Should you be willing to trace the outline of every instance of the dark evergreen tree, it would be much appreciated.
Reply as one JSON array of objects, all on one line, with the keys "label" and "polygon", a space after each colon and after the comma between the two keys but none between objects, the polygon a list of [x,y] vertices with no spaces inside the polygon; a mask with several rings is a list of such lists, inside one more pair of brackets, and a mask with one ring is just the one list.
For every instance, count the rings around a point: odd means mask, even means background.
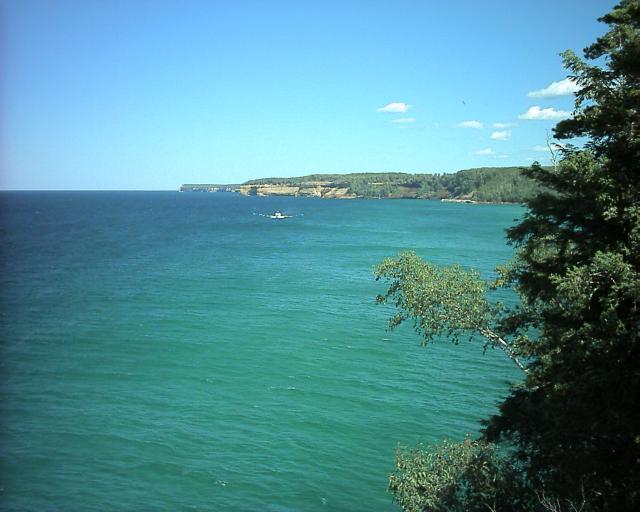
[{"label": "dark evergreen tree", "polygon": [[587,64],[570,51],[564,53],[564,63],[579,86],[574,117],[558,124],[555,131],[556,138],[589,137],[585,150],[567,149],[556,171],[534,167],[528,174],[553,192],[532,199],[526,219],[507,234],[519,248],[519,258],[509,277],[525,300],[527,314],[520,324],[540,327],[540,336],[527,346],[527,356],[533,358],[525,387],[514,392],[501,407],[501,414],[490,421],[486,433],[491,440],[507,439],[517,444],[520,458],[527,462],[530,480],[559,496],[575,499],[587,489],[597,510],[640,510],[640,346],[638,339],[640,320],[640,108],[640,2],[632,0],[621,3],[602,20],[610,25],[610,30],[584,51],[588,60],[605,58],[605,67]]},{"label": "dark evergreen tree", "polygon": [[[434,269],[410,254],[383,263],[376,274],[392,283],[380,302],[392,298],[399,310],[391,325],[412,318],[427,341],[436,334],[475,331],[525,368],[524,379],[501,405],[499,414],[486,421],[482,442],[498,443],[505,450],[491,454],[494,488],[487,490],[484,480],[460,478],[447,492],[448,506],[455,511],[481,488],[486,509],[640,511],[640,228],[640,0],[625,0],[601,20],[609,25],[609,31],[584,51],[585,62],[569,51],[562,55],[572,78],[579,84],[574,115],[556,126],[556,138],[588,137],[585,149],[564,148],[558,165],[549,170],[536,165],[526,172],[544,190],[528,202],[529,210],[522,222],[508,232],[508,239],[518,247],[513,265],[502,270],[498,284],[515,288],[521,296],[521,306],[508,311],[490,303],[478,278],[468,273],[463,289],[455,272]],[[408,510],[443,510],[441,477],[434,486],[407,454],[400,454],[398,472],[391,479],[391,487],[401,505]],[[438,474],[476,475],[480,458],[456,455],[465,451],[448,450],[449,473],[440,469]],[[433,287],[434,277],[453,290],[444,303]],[[513,499],[504,501],[506,488]]]}]

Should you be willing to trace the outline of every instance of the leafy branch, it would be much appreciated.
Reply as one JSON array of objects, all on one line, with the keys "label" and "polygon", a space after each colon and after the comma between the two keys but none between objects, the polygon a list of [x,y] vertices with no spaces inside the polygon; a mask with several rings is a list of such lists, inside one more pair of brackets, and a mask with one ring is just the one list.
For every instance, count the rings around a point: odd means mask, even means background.
[{"label": "leafy branch", "polygon": [[422,339],[422,345],[426,345],[436,337],[445,335],[457,344],[462,336],[472,338],[474,334],[478,334],[486,339],[485,350],[487,346],[500,348],[520,369],[526,373],[526,366],[519,360],[516,348],[495,330],[500,305],[491,304],[487,298],[488,285],[475,270],[464,270],[460,265],[442,267],[434,265],[421,259],[413,252],[403,252],[398,257],[385,259],[374,271],[375,279],[385,281],[390,285],[386,293],[377,296],[377,304],[392,303],[398,312],[389,319],[389,328],[393,329],[407,320],[412,320],[415,329]]}]

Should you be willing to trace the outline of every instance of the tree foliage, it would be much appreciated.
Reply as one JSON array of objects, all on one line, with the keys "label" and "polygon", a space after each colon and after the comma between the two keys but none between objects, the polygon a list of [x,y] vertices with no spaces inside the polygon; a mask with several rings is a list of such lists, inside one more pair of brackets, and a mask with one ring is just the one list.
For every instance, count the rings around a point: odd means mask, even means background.
[{"label": "tree foliage", "polygon": [[389,486],[395,496],[396,501],[405,511],[416,512],[427,510],[441,512],[481,512],[489,510],[501,510],[516,504],[522,504],[521,500],[514,500],[514,493],[518,493],[519,477],[518,472],[509,459],[498,454],[495,446],[482,440],[466,439],[462,442],[456,443],[446,440],[432,450],[425,450],[421,447],[411,450],[399,450],[396,459],[396,473],[390,476]]},{"label": "tree foliage", "polygon": [[393,329],[405,321],[411,319],[416,331],[422,338],[422,344],[425,345],[438,336],[446,335],[456,343],[463,337],[472,338],[475,333],[485,338],[485,349],[489,346],[501,348],[511,358],[518,367],[525,370],[513,347],[518,343],[518,333],[515,333],[515,339],[509,339],[508,335],[514,336],[513,332],[506,334],[497,321],[503,308],[500,303],[492,304],[488,299],[486,294],[490,285],[481,279],[479,274],[473,270],[466,270],[457,264],[449,267],[440,267],[424,261],[413,252],[401,253],[396,259],[388,258],[373,271],[377,280],[383,279],[389,283],[389,287],[385,294],[377,296],[377,303],[393,302],[398,312],[389,320],[389,328]]},{"label": "tree foliage", "polygon": [[[423,335],[447,333],[441,326],[483,334],[493,333],[506,343],[505,352],[527,362],[523,382],[512,389],[495,416],[486,420],[481,440],[504,448],[509,465],[495,465],[494,497],[500,496],[505,467],[516,468],[522,483],[517,494],[520,504],[504,505],[502,509],[534,510],[565,509],[620,511],[640,510],[640,227],[640,114],[640,0],[625,0],[601,20],[609,25],[609,31],[584,51],[585,62],[569,51],[562,54],[570,75],[579,85],[573,118],[560,122],[555,131],[556,138],[588,137],[585,148],[566,147],[557,166],[549,170],[534,164],[525,174],[538,183],[541,191],[528,202],[528,212],[520,223],[508,231],[508,240],[517,247],[515,261],[501,271],[499,284],[512,287],[520,294],[521,306],[512,310],[489,306],[479,295],[469,302],[464,291],[457,296],[463,300],[442,303],[445,314],[433,303],[440,298],[429,289],[429,277],[423,278],[419,258],[408,267],[406,258],[383,263],[384,271],[377,276],[390,280],[390,291],[402,319],[413,318]],[[422,466],[406,455],[390,485],[401,505],[406,502],[392,482],[415,474]],[[439,510],[439,494],[426,487],[416,488],[411,492],[436,501],[421,501],[421,507],[407,510]],[[466,467],[465,456],[455,456],[442,463],[452,472]],[[477,322],[465,317],[476,314],[471,304],[483,304]],[[430,271],[436,277],[450,274],[445,269]],[[478,279],[470,274],[459,282]],[[428,453],[439,453],[437,446]]]},{"label": "tree foliage", "polygon": [[421,260],[414,252],[402,253],[397,259],[386,259],[375,271],[376,280],[383,278],[390,282],[390,286],[385,295],[378,295],[377,302],[382,303],[392,300],[398,311],[389,321],[389,328],[394,328],[409,318],[413,320],[415,329],[423,338],[423,345],[441,334],[446,334],[457,341],[462,333],[487,328],[490,318],[491,306],[485,295],[486,285],[475,271],[467,271],[458,265],[447,267],[440,267]]}]

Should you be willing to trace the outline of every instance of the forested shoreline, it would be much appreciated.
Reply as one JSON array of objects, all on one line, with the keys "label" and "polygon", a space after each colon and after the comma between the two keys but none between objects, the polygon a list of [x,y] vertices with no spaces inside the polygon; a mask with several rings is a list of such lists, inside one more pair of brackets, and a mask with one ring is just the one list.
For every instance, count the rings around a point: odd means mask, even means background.
[{"label": "forested shoreline", "polygon": [[247,181],[244,185],[300,185],[312,182],[321,182],[333,187],[348,188],[350,193],[362,198],[411,198],[434,199],[467,199],[483,202],[523,202],[535,195],[539,186],[532,180],[524,175],[521,167],[486,167],[463,170],[453,173],[415,174],[397,172],[381,173],[317,174],[291,178],[267,178]]},{"label": "forested shoreline", "polygon": [[[297,177],[281,178],[274,177],[250,180],[240,185],[227,186],[215,185],[181,185],[180,191],[236,191],[250,187],[303,187],[319,186],[344,190],[350,197],[369,198],[445,199],[456,199],[480,202],[511,203],[522,203],[535,196],[539,189],[539,185],[523,173],[521,167],[486,167],[463,170],[453,173],[416,174],[396,172],[332,174],[314,174]],[[292,192],[274,191],[274,195],[293,195]]]}]

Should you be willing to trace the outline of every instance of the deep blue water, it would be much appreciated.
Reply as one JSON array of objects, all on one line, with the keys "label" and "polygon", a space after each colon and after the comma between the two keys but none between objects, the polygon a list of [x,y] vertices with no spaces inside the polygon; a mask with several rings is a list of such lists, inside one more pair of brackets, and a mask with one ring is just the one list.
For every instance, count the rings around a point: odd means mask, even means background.
[{"label": "deep blue water", "polygon": [[[389,309],[374,303],[383,286],[372,279],[372,265],[407,248],[436,263],[460,262],[490,277],[494,266],[511,258],[512,248],[504,243],[504,231],[524,210],[519,206],[454,204],[429,201],[360,200],[350,201],[166,192],[0,192],[1,509],[18,511],[189,510],[268,511],[397,510],[386,490],[396,447],[478,432],[478,420],[492,413],[518,372],[500,351],[483,354],[479,341],[454,346],[442,339],[425,349],[409,326],[386,332]],[[277,222],[258,215],[278,209],[294,216]]]}]

